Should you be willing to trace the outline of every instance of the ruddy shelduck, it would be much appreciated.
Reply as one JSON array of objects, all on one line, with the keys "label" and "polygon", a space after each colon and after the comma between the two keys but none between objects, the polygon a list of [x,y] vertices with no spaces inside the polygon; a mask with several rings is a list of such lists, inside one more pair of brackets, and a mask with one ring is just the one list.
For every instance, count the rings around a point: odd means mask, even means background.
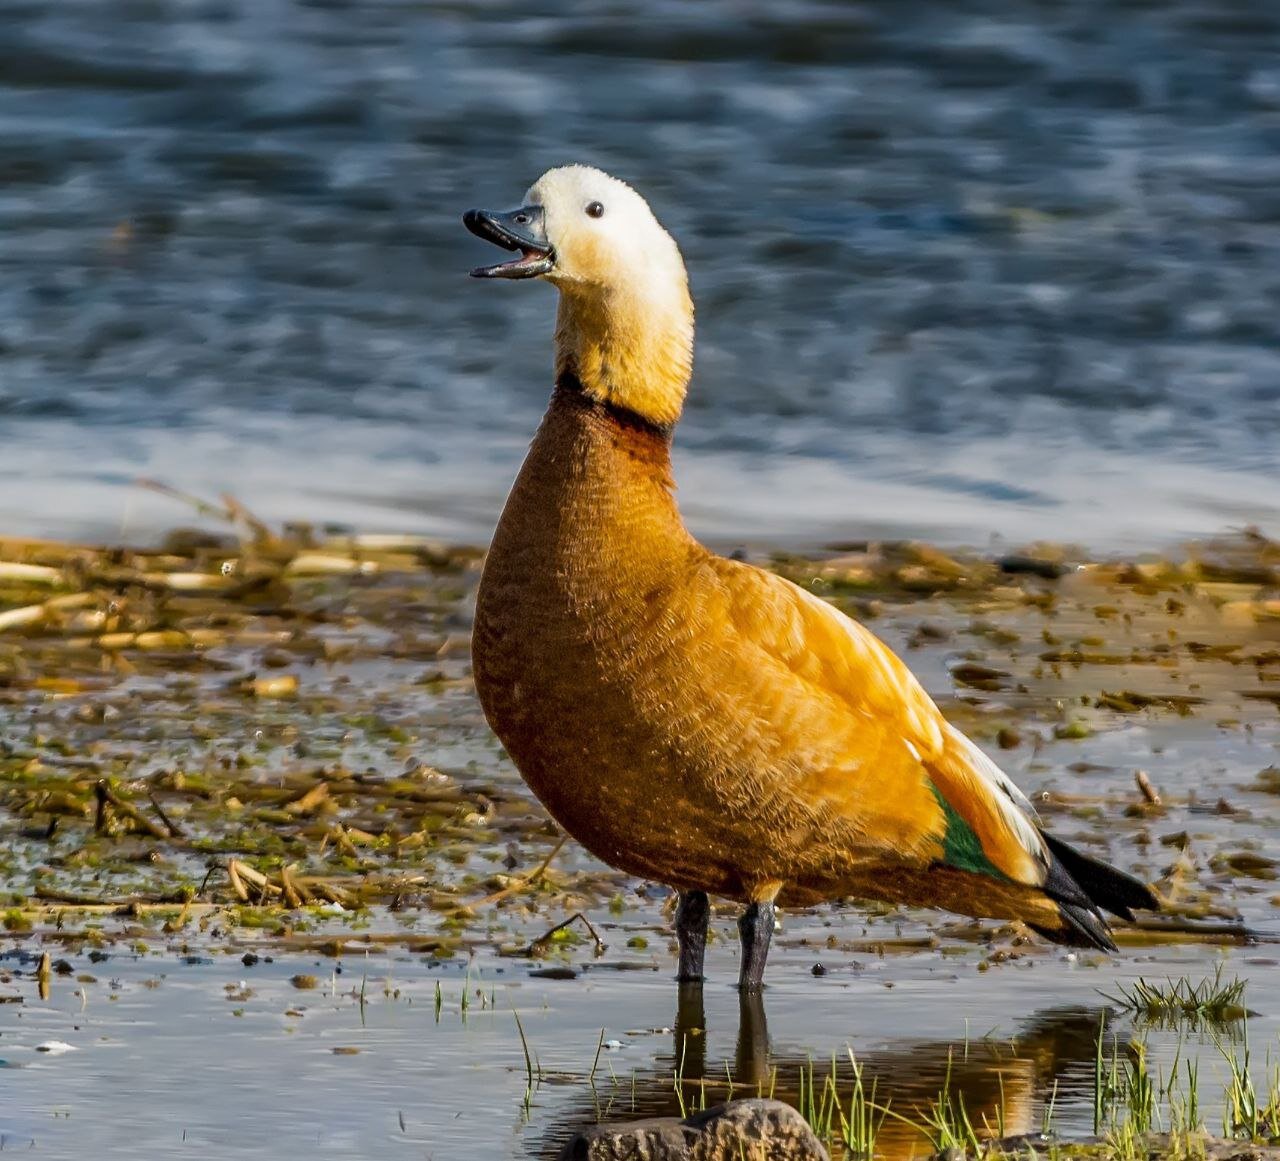
[{"label": "ruddy shelduck", "polygon": [[685,268],[675,242],[634,189],[597,169],[574,165],[546,172],[513,212],[468,211],[468,229],[517,256],[472,272],[484,279],[544,279],[558,289],[553,397],[498,524],[479,587],[473,639],[474,678],[487,719],[531,789],[566,831],[606,864],[676,888],[680,978],[701,979],[711,893],[742,902],[740,987],[760,988],[778,900],[800,905],[850,896],[945,909],[971,916],[1020,920],[1057,942],[1114,949],[1102,911],[1132,919],[1131,909],[1158,906],[1148,886],[1043,832],[1027,799],[988,755],[947,721],[906,666],[874,635],[827,603],[773,573],[711,553],[687,532],[674,498],[669,448],[691,376],[694,324]]}]

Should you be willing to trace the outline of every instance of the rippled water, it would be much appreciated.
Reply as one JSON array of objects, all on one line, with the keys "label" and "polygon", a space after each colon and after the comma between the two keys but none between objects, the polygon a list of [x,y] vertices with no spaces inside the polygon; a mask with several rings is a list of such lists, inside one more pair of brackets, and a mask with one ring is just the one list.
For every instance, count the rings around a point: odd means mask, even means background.
[{"label": "rippled water", "polygon": [[635,182],[684,246],[701,312],[696,387],[680,441],[685,503],[699,529],[724,539],[888,530],[977,539],[994,532],[1144,541],[1280,515],[1280,260],[1280,12],[1256,3],[815,2],[459,3],[245,0],[6,0],[0,4],[0,522],[8,531],[147,534],[179,514],[129,486],[142,473],[197,492],[233,491],[264,513],[485,538],[547,392],[552,295],[546,289],[469,283],[464,274],[481,250],[457,222],[468,204],[511,204],[542,168],[571,159],[597,163]]},{"label": "rippled water", "polygon": [[[600,970],[573,981],[525,979],[521,969],[475,963],[465,973],[384,949],[337,962],[291,956],[244,967],[237,956],[189,957],[160,948],[140,957],[120,948],[96,966],[73,954],[94,982],[57,979],[49,1002],[40,1001],[27,978],[5,984],[4,995],[22,987],[27,1003],[0,1005],[0,1071],[7,1096],[0,1112],[0,1148],[51,1157],[168,1158],[236,1156],[254,1161],[313,1161],[318,1158],[458,1158],[462,1161],[554,1161],[571,1132],[599,1121],[679,1113],[673,1078],[681,1033],[690,1034],[682,1072],[691,1087],[705,1077],[717,1102],[732,1076],[738,1095],[767,1091],[801,1104],[800,1075],[815,1064],[820,1078],[852,1049],[880,1096],[903,1114],[921,1116],[950,1080],[976,1127],[1036,1133],[1049,1115],[1058,1131],[1075,1138],[1091,1132],[1095,1054],[1101,1026],[1127,1037],[1134,1025],[1110,1011],[1097,989],[1133,983],[1134,968],[1120,976],[1062,963],[1007,968],[996,981],[953,959],[953,968],[865,957],[828,979],[804,978],[794,953],[790,985],[782,972],[760,1005],[741,1004],[732,987],[717,985],[682,1007],[666,972]],[[1216,1129],[1225,1063],[1210,1034],[1149,1036],[1152,1072],[1165,1075],[1190,1051],[1200,1058],[1206,1119]],[[876,1145],[882,1161],[911,1161],[930,1152],[916,1131],[887,1118]],[[1253,1044],[1275,1044],[1274,994],[1260,980],[1257,995],[1266,1011],[1250,1025]],[[1214,953],[1191,950],[1161,959],[1160,969],[1213,974]],[[514,1011],[544,1077],[525,1104],[526,1072]],[[315,972],[317,990],[299,993],[288,981],[294,972]],[[1224,966],[1265,977],[1238,952]],[[33,970],[11,952],[0,959],[6,970]],[[1227,1051],[1243,1051],[1239,1028],[1220,1042]],[[733,978],[730,956],[713,953],[711,963]],[[464,987],[472,1006],[460,1009]],[[435,984],[443,1002],[435,1015]]]}]

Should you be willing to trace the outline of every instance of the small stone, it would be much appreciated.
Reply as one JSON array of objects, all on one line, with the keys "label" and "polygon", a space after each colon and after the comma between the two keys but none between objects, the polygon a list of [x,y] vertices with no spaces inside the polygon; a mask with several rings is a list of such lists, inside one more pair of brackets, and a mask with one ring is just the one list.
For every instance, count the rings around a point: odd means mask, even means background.
[{"label": "small stone", "polygon": [[1026,555],[1013,554],[1000,558],[997,563],[1002,573],[1010,575],[1031,575],[1054,581],[1072,570],[1071,566],[1059,560],[1052,560]]},{"label": "small stone", "polygon": [[299,680],[297,676],[292,674],[281,674],[275,676],[253,679],[251,686],[251,691],[255,697],[262,699],[274,699],[294,697],[297,693],[299,688]]},{"label": "small stone", "polygon": [[1070,740],[1080,740],[1090,737],[1093,732],[1089,726],[1083,722],[1077,720],[1057,725],[1054,730],[1054,736],[1059,739]]},{"label": "small stone", "polygon": [[59,1040],[52,1040],[41,1043],[35,1047],[35,1051],[52,1055],[59,1055],[77,1050],[74,1046]]}]

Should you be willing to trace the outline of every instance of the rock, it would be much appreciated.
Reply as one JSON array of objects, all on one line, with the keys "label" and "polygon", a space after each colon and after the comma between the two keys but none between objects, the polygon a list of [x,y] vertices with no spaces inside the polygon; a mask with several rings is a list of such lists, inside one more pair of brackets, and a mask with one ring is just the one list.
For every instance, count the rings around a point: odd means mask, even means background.
[{"label": "rock", "polygon": [[1002,557],[996,562],[1000,571],[1008,575],[1030,574],[1044,579],[1055,580],[1072,571],[1072,567],[1062,561],[1033,556],[1013,554]]},{"label": "rock", "polygon": [[1022,734],[1015,728],[1006,726],[1000,728],[996,736],[997,743],[1001,749],[1015,749],[1022,743]]},{"label": "rock", "polygon": [[1212,1137],[1202,1133],[1195,1133],[1188,1139],[1175,1140],[1174,1136],[1159,1134],[1150,1135],[1147,1142],[1150,1155],[1172,1156],[1179,1147],[1184,1148],[1191,1144],[1208,1161],[1280,1161],[1280,1146],[1232,1140]]},{"label": "rock", "polygon": [[619,1125],[601,1125],[580,1132],[562,1151],[559,1161],[829,1161],[829,1155],[797,1110],[779,1100],[745,1099],[718,1106],[680,1121],[674,1118],[660,1118]]}]

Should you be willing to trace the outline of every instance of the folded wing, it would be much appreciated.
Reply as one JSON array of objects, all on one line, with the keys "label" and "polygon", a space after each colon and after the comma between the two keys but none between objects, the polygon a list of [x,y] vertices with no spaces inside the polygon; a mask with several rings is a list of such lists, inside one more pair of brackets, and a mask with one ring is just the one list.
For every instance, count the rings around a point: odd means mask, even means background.
[{"label": "folded wing", "polygon": [[[851,753],[843,790],[851,810],[869,812],[864,796],[879,795],[879,815],[908,814],[927,830],[915,850],[931,852],[935,863],[1039,889],[1058,904],[1063,929],[1045,931],[1050,937],[1113,947],[1098,910],[1099,906],[1130,918],[1130,908],[1158,905],[1146,886],[1042,832],[1030,801],[990,757],[946,720],[914,675],[875,635],[834,608],[783,578],[742,564],[717,559],[720,579],[730,590],[735,632],[799,680],[778,697],[833,699],[860,725],[852,736],[866,738],[866,763]],[[891,784],[876,776],[895,740],[904,753]],[[791,719],[785,705],[775,710],[782,721]]]}]

